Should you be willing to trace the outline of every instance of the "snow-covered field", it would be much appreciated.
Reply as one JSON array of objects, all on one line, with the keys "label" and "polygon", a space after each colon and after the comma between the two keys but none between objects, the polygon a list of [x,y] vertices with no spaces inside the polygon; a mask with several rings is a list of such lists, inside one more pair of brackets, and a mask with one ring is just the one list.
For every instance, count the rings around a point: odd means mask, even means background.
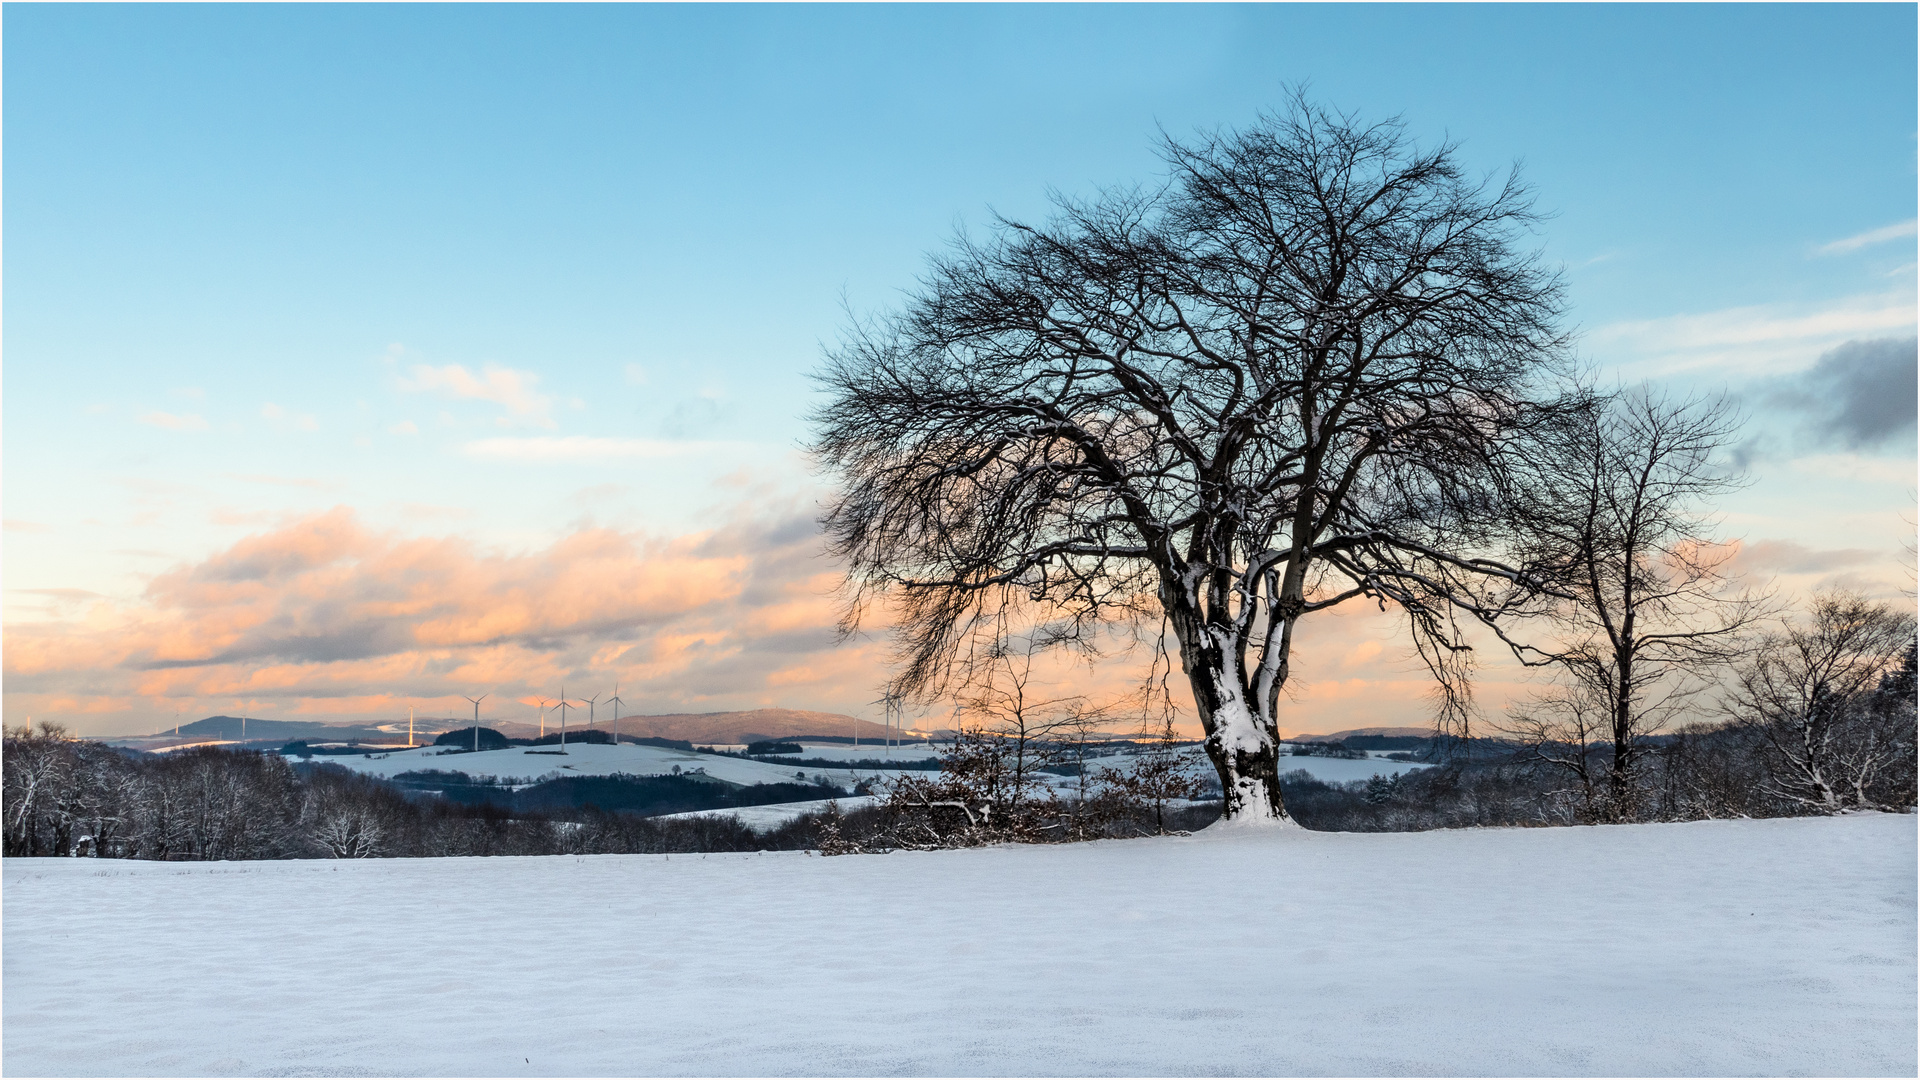
[{"label": "snow-covered field", "polygon": [[1863,817],[1411,834],[1339,834],[1215,829],[1190,837],[827,859],[798,853],[199,864],[7,859],[0,867],[5,903],[0,1065],[8,1075],[1102,1074],[1915,1075],[1916,837],[1914,816]]},{"label": "snow-covered field", "polygon": [[[804,771],[809,781],[819,776],[846,786],[871,773],[839,769],[790,766],[637,744],[572,744],[564,756],[548,753],[530,753],[523,747],[473,753],[444,754],[445,747],[418,748],[371,756],[349,755],[317,756],[311,760],[331,763],[386,778],[408,771],[433,769],[464,772],[474,776],[487,775],[530,783],[546,774],[603,775],[617,772],[638,775],[656,775],[699,768],[715,778],[741,784],[793,782],[796,772]],[[557,747],[547,746],[535,749],[550,752]]]},{"label": "snow-covered field", "polygon": [[789,757],[841,761],[878,760],[912,761],[930,759],[938,756],[939,745],[928,743],[901,744],[889,747],[883,743],[862,743],[858,747],[845,743],[814,743],[803,740],[785,740],[803,746],[803,753],[795,755],[781,755]]},{"label": "snow-covered field", "polygon": [[[548,774],[601,775],[618,772],[636,775],[657,775],[699,769],[718,779],[746,785],[791,781],[801,772],[807,780],[823,780],[851,789],[859,780],[888,775],[885,771],[790,765],[775,760],[758,761],[634,744],[573,744],[564,756],[548,753],[530,753],[522,747],[476,753],[445,753],[445,747],[426,747],[369,756],[345,755],[317,756],[313,758],[385,778],[413,770],[435,769],[495,776],[511,783],[531,783]],[[1376,758],[1362,761],[1286,755],[1281,760],[1282,771],[1304,769],[1317,778],[1330,781],[1363,780],[1377,774],[1392,775],[1425,766]],[[697,811],[701,814],[732,814],[753,828],[768,828],[825,805],[811,802],[773,805],[742,810]],[[854,761],[885,752],[884,746],[854,748],[848,744],[805,744],[805,753],[793,757]],[[902,761],[937,756],[937,746],[895,747]],[[1130,759],[1116,756],[1088,760],[1089,773],[1105,767],[1125,769]],[[1211,775],[1212,769],[1198,746],[1189,749],[1197,775]],[[1077,784],[1075,778],[1048,776],[1046,781],[1063,791]]]},{"label": "snow-covered field", "polygon": [[831,805],[837,804],[843,813],[874,805],[880,800],[871,796],[854,796],[840,799],[771,804],[741,808],[725,808],[683,812],[661,816],[668,818],[732,817],[751,829],[764,832],[809,813],[824,811]]}]

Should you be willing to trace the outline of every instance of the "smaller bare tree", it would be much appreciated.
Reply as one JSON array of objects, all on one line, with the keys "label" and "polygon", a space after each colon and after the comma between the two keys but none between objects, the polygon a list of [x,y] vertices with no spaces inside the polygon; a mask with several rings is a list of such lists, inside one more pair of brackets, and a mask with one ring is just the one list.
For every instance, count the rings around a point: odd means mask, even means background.
[{"label": "smaller bare tree", "polygon": [[1127,768],[1102,772],[1103,786],[1116,802],[1152,811],[1155,833],[1166,833],[1166,809],[1173,801],[1195,799],[1204,792],[1206,786],[1196,771],[1196,759],[1181,750],[1182,745],[1170,716],[1166,716],[1142,753],[1135,754]]},{"label": "smaller bare tree", "polygon": [[[970,667],[970,681],[957,696],[959,731],[941,758],[941,770],[934,777],[906,775],[892,781],[887,802],[897,812],[916,812],[927,820],[917,821],[908,830],[943,845],[1060,838],[1044,836],[1050,830],[1080,831],[1079,813],[1088,800],[1084,758],[1097,728],[1110,710],[1079,694],[1053,694],[1035,674],[1034,660],[1058,641],[1046,627],[1019,640],[997,642],[983,659]],[[1078,799],[1060,799],[1046,779],[1049,773],[1069,764],[1079,768]]]},{"label": "smaller bare tree", "polygon": [[[1630,820],[1641,814],[1640,761],[1650,748],[1644,738],[1667,727],[1740,653],[1746,633],[1767,614],[1767,597],[1739,588],[1726,571],[1737,548],[1712,538],[1714,500],[1741,484],[1723,456],[1738,431],[1739,418],[1723,399],[1672,399],[1643,387],[1596,399],[1593,407],[1541,428],[1532,459],[1517,466],[1520,495],[1509,503],[1523,561],[1551,584],[1536,594],[1534,613],[1548,616],[1552,632],[1524,641],[1512,622],[1488,620],[1524,665],[1553,669],[1559,685],[1515,711],[1507,730],[1541,757],[1577,778],[1589,820]],[[1605,750],[1605,776],[1597,775],[1591,745],[1598,740]]]},{"label": "smaller bare tree", "polygon": [[1726,705],[1732,720],[1760,736],[1768,768],[1764,783],[1770,793],[1814,812],[1833,813],[1852,808],[1904,809],[1914,804],[1915,737],[1912,692],[1915,615],[1843,590],[1816,595],[1808,618],[1769,635],[1738,671],[1737,684]]}]

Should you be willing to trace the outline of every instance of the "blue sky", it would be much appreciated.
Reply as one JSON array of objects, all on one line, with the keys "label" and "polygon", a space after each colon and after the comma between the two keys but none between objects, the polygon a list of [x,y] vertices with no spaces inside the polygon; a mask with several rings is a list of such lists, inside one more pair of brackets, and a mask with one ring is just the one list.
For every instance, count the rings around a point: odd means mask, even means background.
[{"label": "blue sky", "polygon": [[[650,712],[771,705],[856,710],[878,681],[872,649],[836,650],[807,618],[757,644],[727,637],[727,622],[765,609],[726,544],[790,552],[779,596],[808,596],[804,525],[820,492],[800,457],[811,368],[846,316],[890,304],[957,226],[1045,214],[1047,192],[1153,180],[1155,137],[1245,122],[1301,81],[1321,100],[1374,117],[1399,114],[1421,139],[1456,138],[1473,166],[1496,171],[1518,160],[1552,212],[1539,241],[1566,270],[1583,352],[1605,372],[1741,393],[1753,417],[1754,485],[1726,509],[1729,532],[1788,553],[1796,588],[1831,578],[1888,590],[1911,582],[1897,559],[1914,488],[1912,423],[1867,443],[1826,436],[1795,397],[1817,389],[1799,374],[1845,342],[1896,343],[1914,335],[1916,15],[1913,6],[752,6],[10,5],[4,10],[5,556],[9,722],[35,710],[110,729],[178,708],[356,716],[497,668],[509,697],[552,673],[596,678],[653,656]],[[184,602],[154,581],[188,579],[253,536],[291,545],[344,508],[357,538],[327,557],[338,568],[431,541],[458,546],[475,566],[553,565],[570,537],[620,536],[643,561],[671,549],[738,584],[735,616],[667,608],[550,625],[511,659],[412,649],[336,661],[285,650],[162,679],[124,641],[182,621],[217,622],[260,597]],[[294,640],[326,621],[320,607],[280,597],[271,614]],[[704,676],[665,659],[707,648]],[[391,678],[394,693],[349,693],[349,682]]]}]

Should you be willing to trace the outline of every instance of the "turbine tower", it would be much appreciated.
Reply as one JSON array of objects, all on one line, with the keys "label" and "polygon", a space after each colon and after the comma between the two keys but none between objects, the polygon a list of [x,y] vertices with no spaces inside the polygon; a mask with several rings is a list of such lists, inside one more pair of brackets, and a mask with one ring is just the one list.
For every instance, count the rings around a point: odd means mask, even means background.
[{"label": "turbine tower", "polygon": [[586,699],[590,709],[589,731],[592,731],[595,720],[594,708],[598,699],[598,695],[591,698]]},{"label": "turbine tower", "polygon": [[890,759],[892,747],[897,738],[895,733],[900,724],[901,718],[902,703],[898,694],[890,693],[885,696],[885,713],[888,745],[886,753],[886,757]]},{"label": "turbine tower", "polygon": [[620,709],[623,703],[618,693],[618,681],[614,689],[614,694],[610,701],[615,709],[615,713],[612,723],[612,730],[614,745],[618,746],[618,722],[620,718]]},{"label": "turbine tower", "polygon": [[479,704],[486,696],[491,696],[489,691],[478,698],[467,697],[466,699],[474,704],[474,751],[479,752],[479,730],[480,726],[479,717]]},{"label": "turbine tower", "polygon": [[561,696],[556,707],[561,711],[560,743],[560,753],[565,753],[566,715],[566,710],[571,706],[565,695],[564,682]]},{"label": "turbine tower", "polygon": [[539,737],[544,738],[545,732],[544,728],[545,716],[547,709],[547,698],[538,699],[539,711],[538,715],[539,719]]}]

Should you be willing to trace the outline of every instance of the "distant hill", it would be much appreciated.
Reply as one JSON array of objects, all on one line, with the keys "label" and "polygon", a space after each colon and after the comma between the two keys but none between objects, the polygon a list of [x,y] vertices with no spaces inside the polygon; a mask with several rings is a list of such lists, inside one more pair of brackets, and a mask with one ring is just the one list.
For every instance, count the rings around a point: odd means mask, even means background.
[{"label": "distant hill", "polygon": [[[881,741],[887,733],[885,726],[843,714],[773,708],[730,712],[626,716],[620,719],[620,734],[683,740],[698,743],[740,744],[767,739],[822,736]],[[399,721],[396,737],[394,721],[382,721],[385,730],[371,726],[244,718],[244,738],[250,742],[267,740],[354,741],[387,742],[405,738],[405,721]],[[223,715],[204,718],[179,726],[179,739],[242,740],[243,718]],[[424,743],[446,729],[471,726],[471,719],[416,718],[416,737]],[[483,724],[515,737],[531,736],[538,730],[534,724],[483,717]],[[586,730],[585,712],[569,717],[569,729]],[[607,730],[610,718],[603,710],[594,729]],[[557,730],[558,719],[548,719],[547,731]],[[171,741],[175,734],[170,726],[162,735]]]},{"label": "distant hill", "polygon": [[1431,739],[1435,733],[1431,727],[1394,727],[1382,726],[1343,730],[1328,734],[1303,734],[1292,736],[1283,741],[1296,742],[1340,742],[1349,737],[1364,736]]},{"label": "distant hill", "polygon": [[[180,736],[204,739],[249,740],[316,738],[343,741],[350,739],[382,739],[392,737],[372,727],[333,725],[310,721],[282,721],[257,718],[245,718],[221,715],[204,718],[178,727]],[[172,735],[172,728],[163,733]]]},{"label": "distant hill", "polygon": [[[628,715],[619,718],[619,733],[624,736],[654,737],[706,744],[742,744],[764,740],[816,736],[837,736],[844,739],[857,735],[863,741],[880,741],[888,734],[885,726],[842,714],[771,708],[754,710],[690,714]],[[488,724],[516,738],[533,734],[536,726],[516,720]],[[580,712],[569,718],[569,730],[586,730],[586,713]],[[594,725],[595,730],[608,730],[611,718],[604,710]],[[557,729],[558,718],[550,716],[545,725],[549,734]]]},{"label": "distant hill", "polygon": [[885,726],[842,714],[772,708],[747,711],[622,717],[620,730],[624,734],[680,739],[698,743],[740,744],[762,740],[811,736],[843,736],[880,741],[888,734]]},{"label": "distant hill", "polygon": [[[372,726],[332,724],[315,721],[287,721],[219,715],[179,725],[177,737],[173,727],[168,726],[157,735],[125,736],[112,742],[142,746],[164,740],[163,746],[186,740],[210,740],[259,742],[292,740],[392,742],[405,737],[405,721],[400,721],[398,735],[391,729],[393,725],[389,720],[387,730]],[[422,741],[430,741],[434,734],[469,721],[419,718],[415,727]]]}]

